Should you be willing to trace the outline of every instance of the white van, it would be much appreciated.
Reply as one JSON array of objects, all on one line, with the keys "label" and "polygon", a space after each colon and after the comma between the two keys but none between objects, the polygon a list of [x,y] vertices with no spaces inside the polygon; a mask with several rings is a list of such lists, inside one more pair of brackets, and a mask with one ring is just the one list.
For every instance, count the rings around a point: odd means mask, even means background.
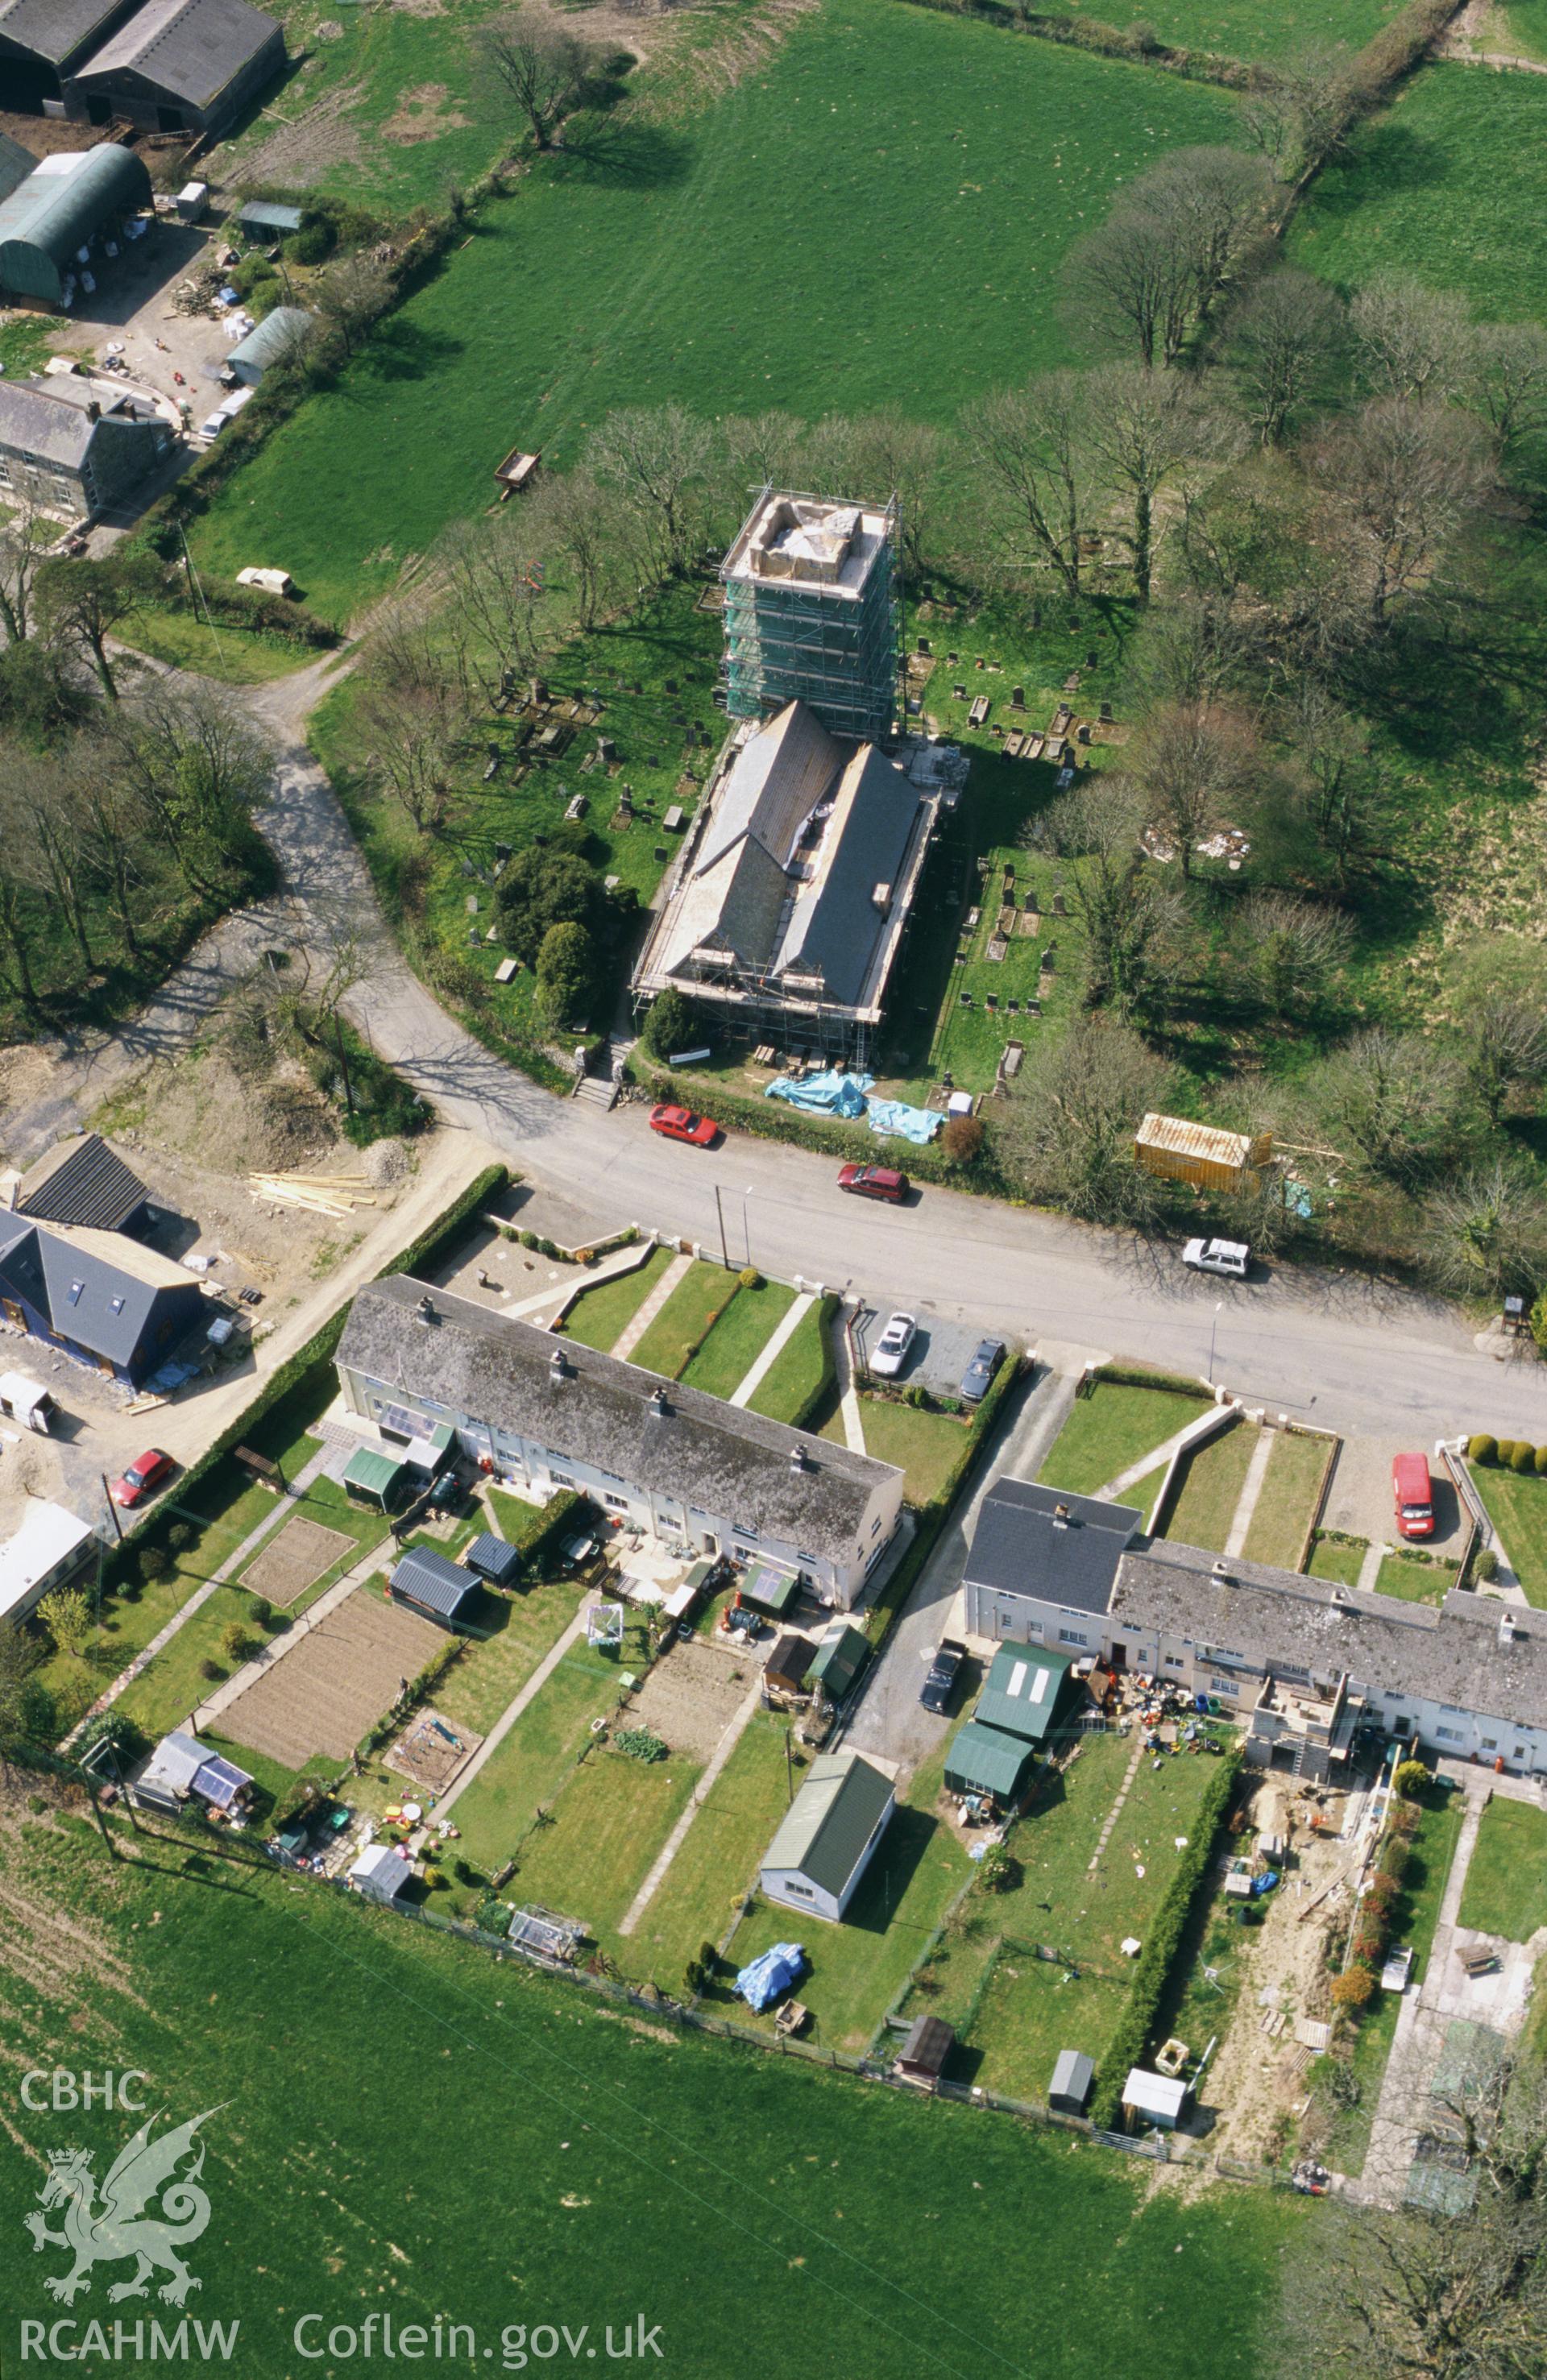
[{"label": "white van", "polygon": [[59,1411],[55,1399],[45,1388],[18,1372],[0,1373],[0,1413],[40,1435],[49,1435],[51,1416]]},{"label": "white van", "polygon": [[250,399],[254,392],[250,386],[236,390],[210,413],[201,426],[199,434],[209,441],[215,439]]}]

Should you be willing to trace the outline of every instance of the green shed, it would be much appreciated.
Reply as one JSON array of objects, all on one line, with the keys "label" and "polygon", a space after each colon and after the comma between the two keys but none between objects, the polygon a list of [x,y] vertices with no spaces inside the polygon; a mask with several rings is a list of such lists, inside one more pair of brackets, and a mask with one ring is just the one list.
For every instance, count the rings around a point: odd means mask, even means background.
[{"label": "green shed", "polygon": [[1034,1744],[1045,1742],[1060,1727],[1078,1688],[1071,1675],[1075,1657],[1023,1643],[1010,1642],[1001,1645],[978,1700],[973,1718],[990,1727]]},{"label": "green shed", "polygon": [[153,192],[144,163],[132,152],[108,140],[92,149],[50,157],[0,201],[0,292],[60,306],[65,278],[74,270],[78,253],[102,232],[116,237],[126,220],[151,207]]},{"label": "green shed", "polygon": [[1021,1737],[1012,1736],[973,1717],[959,1729],[947,1755],[943,1779],[947,1792],[968,1795],[985,1795],[1002,1803],[1011,1803],[1017,1798],[1029,1763],[1034,1757],[1030,1745]]},{"label": "green shed", "polygon": [[798,1597],[798,1584],[796,1577],[761,1561],[749,1569],[740,1584],[741,1600],[776,1617],[783,1617]]},{"label": "green shed", "polygon": [[861,1631],[842,1620],[833,1622],[821,1638],[807,1674],[808,1686],[820,1685],[828,1701],[840,1704],[850,1692],[869,1659],[871,1646]]},{"label": "green shed", "polygon": [[406,1465],[402,1460],[362,1447],[352,1454],[343,1475],[343,1484],[347,1494],[385,1512],[389,1510],[403,1480]]}]

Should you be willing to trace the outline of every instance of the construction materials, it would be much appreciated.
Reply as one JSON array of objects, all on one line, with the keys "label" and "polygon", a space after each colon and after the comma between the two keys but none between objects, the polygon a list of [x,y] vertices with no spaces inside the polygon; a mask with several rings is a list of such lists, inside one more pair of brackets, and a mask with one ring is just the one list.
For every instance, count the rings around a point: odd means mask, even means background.
[{"label": "construction materials", "polygon": [[373,1207],[379,1202],[363,1175],[311,1175],[298,1174],[252,1174],[248,1179],[254,1196],[325,1216],[331,1220],[344,1220],[359,1207]]}]

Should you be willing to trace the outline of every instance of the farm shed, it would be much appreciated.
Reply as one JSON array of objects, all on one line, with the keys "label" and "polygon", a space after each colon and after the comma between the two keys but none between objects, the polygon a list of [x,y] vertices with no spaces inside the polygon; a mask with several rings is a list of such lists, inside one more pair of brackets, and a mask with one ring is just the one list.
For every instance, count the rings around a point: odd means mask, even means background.
[{"label": "farm shed", "polygon": [[101,234],[116,237],[125,220],[151,207],[152,194],[149,173],[139,156],[111,141],[86,152],[63,152],[45,160],[0,203],[0,292],[59,307],[67,273],[75,268],[79,251]]},{"label": "farm shed", "polygon": [[1145,2124],[1166,2130],[1174,2130],[1186,2115],[1192,2097],[1190,2085],[1184,2079],[1168,2077],[1137,2067],[1130,2069],[1121,2095],[1125,2114]]},{"label": "farm shed", "polygon": [[407,1465],[401,1459],[361,1447],[351,1455],[344,1472],[342,1483],[347,1495],[382,1512],[389,1512],[401,1488]]},{"label": "farm shed", "polygon": [[0,0],[0,81],[6,107],[22,113],[42,114],[47,102],[52,115],[60,115],[67,78],[128,15],[135,0]]},{"label": "farm shed", "polygon": [[936,2089],[956,2039],[953,2028],[941,2018],[924,2014],[914,2022],[893,2066],[897,2079],[932,2092]]},{"label": "farm shed", "polygon": [[1094,2081],[1094,2064],[1087,2054],[1072,2050],[1064,2050],[1055,2062],[1048,2097],[1049,2108],[1054,2112],[1080,2117],[1085,2113]]},{"label": "farm shed", "polygon": [[498,1586],[514,1586],[518,1581],[521,1569],[521,1556],[518,1548],[498,1536],[485,1533],[475,1536],[465,1549],[466,1566],[480,1578]]},{"label": "farm shed", "polygon": [[16,1210],[37,1220],[135,1233],[153,1219],[145,1185],[97,1134],[87,1132],[60,1141],[32,1166],[21,1179],[14,1202]]},{"label": "farm shed", "polygon": [[133,1787],[138,1799],[175,1812],[194,1799],[224,1813],[240,1807],[249,1796],[253,1780],[248,1773],[210,1750],[198,1738],[184,1730],[175,1730],[161,1740],[142,1769]]},{"label": "farm shed", "polygon": [[1034,1757],[1029,1742],[972,1717],[958,1730],[946,1757],[944,1779],[946,1792],[967,1796],[984,1796],[1006,1805],[1017,1800],[1029,1763]]},{"label": "farm shed", "polygon": [[66,89],[67,113],[100,123],[125,116],[140,131],[213,133],[224,129],[237,114],[278,77],[286,62],[285,32],[277,21],[243,0],[145,0],[112,37],[74,71]]},{"label": "farm shed", "polygon": [[1136,1162],[1151,1174],[1227,1193],[1255,1187],[1261,1170],[1272,1160],[1273,1134],[1249,1135],[1205,1125],[1187,1120],[1151,1113],[1145,1115],[1135,1140]]},{"label": "farm shed", "polygon": [[275,238],[296,233],[303,227],[303,211],[296,205],[266,200],[250,200],[243,203],[238,212],[238,225],[243,231],[259,237]]},{"label": "farm shed", "polygon": [[454,1622],[463,1616],[465,1607],[482,1592],[479,1578],[430,1548],[414,1548],[401,1558],[389,1577],[389,1592],[392,1599],[439,1621]]},{"label": "farm shed", "polygon": [[30,1498],[16,1533],[0,1547],[0,1621],[18,1621],[32,1612],[45,1594],[76,1579],[100,1548],[94,1529],[73,1513],[52,1502]]},{"label": "farm shed", "polygon": [[374,1844],[362,1851],[347,1871],[347,1883],[367,1898],[388,1905],[395,1900],[410,1879],[412,1866],[393,1847],[384,1844]]},{"label": "farm shed", "polygon": [[303,309],[279,305],[262,319],[230,352],[228,362],[230,370],[243,385],[261,386],[267,369],[295,358],[310,336],[314,317]]},{"label": "farm shed", "polygon": [[849,1693],[870,1659],[870,1644],[860,1630],[841,1620],[827,1626],[808,1668],[806,1683],[820,1687],[829,1702],[840,1705]]},{"label": "farm shed", "polygon": [[812,1764],[765,1855],[760,1872],[760,1887],[769,1899],[835,1923],[841,1920],[893,1814],[895,1797],[892,1780],[856,1752],[820,1755]]},{"label": "farm shed", "polygon": [[1076,1694],[1072,1654],[1049,1652],[1029,1644],[1009,1644],[1000,1646],[980,1695],[974,1715],[975,1721],[1032,1744],[1045,1743],[1060,1728]]},{"label": "farm shed", "polygon": [[764,1665],[764,1678],[768,1688],[793,1695],[803,1690],[814,1650],[810,1640],[799,1633],[786,1632],[778,1637]]}]

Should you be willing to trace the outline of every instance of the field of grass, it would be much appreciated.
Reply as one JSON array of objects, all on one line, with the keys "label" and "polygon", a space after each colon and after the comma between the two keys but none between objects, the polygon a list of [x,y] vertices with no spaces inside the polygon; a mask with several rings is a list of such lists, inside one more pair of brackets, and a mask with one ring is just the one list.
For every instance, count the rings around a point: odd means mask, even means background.
[{"label": "field of grass", "polygon": [[682,1376],[686,1383],[724,1400],[732,1397],[796,1299],[796,1291],[783,1282],[765,1281],[756,1288],[742,1286]]},{"label": "field of grass", "polygon": [[1526,1943],[1539,1928],[1547,1927],[1547,1814],[1530,1804],[1495,1798],[1484,1812],[1463,1889],[1458,1923],[1519,1943]]},{"label": "field of grass", "polygon": [[867,1452],[879,1460],[900,1466],[905,1472],[905,1500],[919,1507],[929,1503],[940,1493],[953,1467],[960,1458],[971,1424],[950,1415],[917,1411],[902,1403],[874,1397],[861,1398],[861,1421]]},{"label": "field of grass", "polygon": [[1090,1496],[1209,1409],[1209,1400],[1200,1395],[1195,1400],[1172,1391],[1097,1379],[1090,1395],[1077,1401],[1038,1475],[1041,1484]]},{"label": "field of grass", "polygon": [[222,570],[243,566],[255,508],[316,608],[340,618],[385,587],[450,519],[482,508],[499,454],[527,435],[565,464],[609,407],[677,399],[710,416],[783,406],[811,417],[884,405],[916,418],[946,419],[974,393],[1069,358],[1056,303],[1059,264],[1073,237],[1102,215],[1115,187],[1171,146],[1231,138],[1235,103],[1220,91],[880,0],[831,0],[801,19],[768,63],[700,114],[615,125],[606,154],[560,156],[537,165],[514,198],[486,211],[471,241],[392,319],[335,389],[311,400],[216,497],[192,536],[198,561]]},{"label": "field of grass", "polygon": [[1468,1468],[1529,1601],[1540,1608],[1547,1608],[1547,1480],[1518,1476],[1508,1470],[1469,1464]]},{"label": "field of grass", "polygon": [[[950,1902],[970,1873],[965,1853],[950,1829],[934,1815],[944,1766],[943,1750],[914,1773],[841,1925],[834,1925],[760,1899],[737,1926],[726,1954],[733,1967],[741,1968],[780,1940],[800,1940],[814,1964],[798,1991],[814,2016],[813,2039],[824,2046],[861,2053],[901,1990]],[[743,2003],[735,2004],[737,2018],[772,2031],[773,2015],[750,2020]]]},{"label": "field of grass", "polygon": [[1402,1599],[1438,1605],[1456,1579],[1456,1564],[1417,1560],[1394,1552],[1383,1557],[1376,1581],[1377,1592]]},{"label": "field of grass", "polygon": [[1288,6],[1265,12],[1248,0],[1159,0],[1156,6],[1140,5],[1140,0],[1093,0],[1088,14],[1116,26],[1142,23],[1151,27],[1162,41],[1182,47],[1247,59],[1285,60],[1307,49],[1341,42],[1358,50],[1395,13],[1400,0],[1292,0]]},{"label": "field of grass", "polygon": [[[1424,1805],[1400,1894],[1393,1908],[1390,1938],[1395,1946],[1412,1946],[1416,1954],[1411,1990],[1421,1985],[1461,1824],[1458,1795],[1435,1793]],[[1325,2161],[1343,2171],[1356,2176],[1362,2168],[1403,1995],[1380,1993],[1358,2022],[1350,2064],[1361,2089],[1356,2106],[1334,2117]]]},{"label": "field of grass", "polygon": [[1236,1423],[1187,1458],[1180,1475],[1180,1484],[1166,1527],[1166,1536],[1177,1542],[1223,1553],[1256,1443],[1256,1430],[1249,1426]]},{"label": "field of grass", "polygon": [[674,1250],[658,1246],[638,1269],[585,1291],[569,1311],[564,1324],[565,1334],[599,1352],[608,1353],[657,1284],[674,1258]]},{"label": "field of grass", "polygon": [[[546,1808],[567,1784],[587,1744],[591,1719],[610,1715],[617,1701],[617,1665],[603,1658],[579,1642],[573,1645],[456,1805],[456,1821],[463,1836],[462,1854],[476,1865],[493,1871],[518,1853],[540,1805]],[[527,1897],[518,1878],[512,1889],[521,1898]]]},{"label": "field of grass", "polygon": [[1294,261],[1343,285],[1356,286],[1377,272],[1401,273],[1462,293],[1481,320],[1547,319],[1547,261],[1536,235],[1547,192],[1547,81],[1531,74],[1496,75],[1460,64],[1429,64],[1401,90],[1394,104],[1358,133],[1350,164],[1322,175],[1294,221],[1288,245]]},{"label": "field of grass", "polygon": [[225,623],[214,626],[192,613],[148,609],[137,613],[125,631],[125,640],[133,650],[169,666],[194,670],[227,685],[255,686],[286,675],[322,657],[319,652],[294,640]]},{"label": "field of grass", "polygon": [[1310,1576],[1348,1585],[1357,1585],[1368,1546],[1366,1541],[1343,1542],[1320,1533],[1313,1547],[1308,1572]]},{"label": "field of grass", "polygon": [[1247,1559],[1293,1569],[1297,1566],[1314,1500],[1326,1464],[1329,1449],[1326,1439],[1284,1431],[1275,1436],[1261,1489],[1244,1544]]},{"label": "field of grass", "polygon": [[[619,1946],[617,1956],[625,1971],[676,1993],[683,1987],[683,1967],[706,1940],[717,1946],[730,1927],[738,1894],[755,1882],[759,1864],[787,1804],[786,1724],[772,1715],[756,1712],[746,1726],[712,1791],[700,1808],[661,1886],[645,1909],[634,1935]],[[798,1789],[807,1754],[796,1756],[792,1779]]]},{"label": "field of grass", "polygon": [[607,1746],[592,1749],[553,1803],[550,1821],[528,1838],[509,1894],[580,1917],[609,1954],[626,1959],[627,1947],[615,1929],[664,1843],[702,1772],[702,1764],[673,1752],[664,1763],[646,1764]]},{"label": "field of grass", "polygon": [[674,1379],[682,1374],[696,1346],[715,1322],[740,1296],[736,1275],[716,1265],[698,1259],[682,1277],[628,1358],[637,1366]]},{"label": "field of grass", "polygon": [[[85,2068],[140,2066],[154,2078],[175,2121],[216,2107],[201,2135],[214,2219],[190,2261],[201,2284],[189,2313],[242,2325],[234,2371],[276,2373],[296,2369],[295,2320],[315,2310],[324,2331],[387,2302],[398,2327],[444,2316],[473,2325],[496,2373],[524,2351],[506,2325],[584,2325],[660,2324],[661,2368],[677,2380],[718,2380],[799,2350],[810,2380],[966,2380],[1036,2367],[1044,2356],[1050,2306],[1063,2311],[1058,2380],[1103,2380],[1115,2334],[1143,2337],[1147,2380],[1262,2380],[1285,2259],[1307,2230],[1307,2208],[1267,2192],[1148,2193],[1127,2162],[1066,2141],[654,2024],[546,1978],[262,1866],[232,1872],[201,1843],[168,1842],[147,1859],[110,1863],[83,1819],[7,1821],[0,1949],[8,1976],[7,2045],[28,2065],[52,2066],[64,2038]],[[75,2142],[104,2170],[128,2133],[121,2116],[97,2108],[67,2119],[22,2109],[0,2181],[0,2218],[18,2240],[49,2150]],[[54,2317],[43,2277],[62,2268],[56,2252],[8,2261],[6,2319]],[[275,2043],[306,2060],[305,2090],[274,2090]],[[1029,2235],[1049,2277],[1029,2298],[1022,2276]]]},{"label": "field of grass", "polygon": [[824,1300],[820,1301],[807,1311],[749,1401],[749,1411],[787,1422],[806,1415],[823,1380],[825,1369],[824,1332],[829,1326]]}]

